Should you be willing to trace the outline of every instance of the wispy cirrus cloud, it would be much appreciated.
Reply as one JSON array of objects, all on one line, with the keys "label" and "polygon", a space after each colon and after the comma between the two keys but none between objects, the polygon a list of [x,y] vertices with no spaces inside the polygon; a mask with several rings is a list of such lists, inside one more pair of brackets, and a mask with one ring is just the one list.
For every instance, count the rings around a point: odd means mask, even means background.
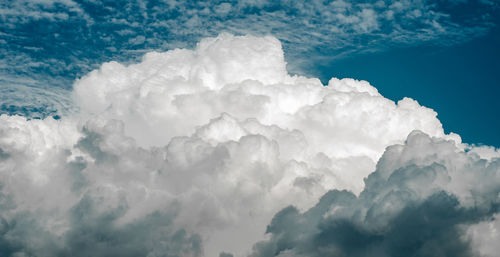
[{"label": "wispy cirrus cloud", "polygon": [[[154,50],[162,51],[179,47],[192,47],[202,37],[215,36],[221,32],[240,34],[273,35],[282,41],[288,60],[292,60],[288,68],[291,72],[306,73],[314,63],[366,52],[380,51],[395,46],[409,46],[427,43],[441,45],[450,45],[460,43],[485,33],[494,25],[492,16],[499,5],[493,2],[476,3],[469,9],[470,1],[366,1],[354,3],[340,0],[332,1],[148,1],[76,1],[72,0],[40,1],[11,1],[0,4],[0,41],[2,45],[0,50],[3,84],[14,85],[8,81],[21,78],[35,78],[40,83],[35,87],[50,90],[53,86],[69,90],[73,80],[91,70],[104,61],[115,60],[123,62],[134,62],[147,51]],[[62,109],[66,107],[60,106],[53,108]]]}]

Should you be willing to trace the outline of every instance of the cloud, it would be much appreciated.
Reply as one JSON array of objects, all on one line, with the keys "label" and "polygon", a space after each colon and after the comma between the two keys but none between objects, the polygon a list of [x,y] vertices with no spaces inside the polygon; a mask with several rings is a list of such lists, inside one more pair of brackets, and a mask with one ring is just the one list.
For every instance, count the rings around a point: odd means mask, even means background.
[{"label": "cloud", "polygon": [[323,152],[340,157],[362,155],[369,155],[375,162],[388,144],[400,142],[411,130],[420,129],[434,136],[444,136],[442,126],[433,110],[421,106],[414,100],[406,98],[396,103],[383,97],[368,82],[349,79],[332,79],[325,88],[318,79],[288,75],[280,43],[274,37],[236,37],[229,34],[223,34],[218,37],[202,40],[194,50],[177,50],[160,53],[155,52],[146,54],[140,63],[128,66],[113,62],[104,64],[101,68],[90,73],[75,84],[73,96],[83,115],[98,115],[107,119],[119,119],[127,123],[126,134],[137,140],[141,146],[161,145],[166,144],[173,137],[195,132],[195,128],[205,124],[222,113],[227,113],[241,121],[253,118],[266,125],[276,125],[281,128],[301,131],[308,141],[314,140],[314,151]]},{"label": "cloud", "polygon": [[[282,41],[286,50],[290,73],[305,74],[314,73],[317,64],[361,53],[382,51],[395,46],[412,46],[430,43],[434,45],[454,45],[485,34],[495,25],[495,17],[498,4],[477,2],[472,4],[460,2],[455,3],[428,1],[365,1],[353,3],[340,0],[332,1],[201,1],[120,1],[119,5],[104,1],[6,1],[0,4],[0,22],[2,29],[0,36],[1,73],[0,77],[34,79],[38,82],[36,88],[43,90],[65,90],[62,95],[69,94],[73,80],[99,67],[101,63],[113,60],[128,64],[139,60],[144,53],[152,50],[163,51],[194,46],[202,38],[215,36],[223,32],[236,34],[271,35]],[[6,96],[14,98],[24,91],[9,91]],[[65,113],[67,106],[57,105],[55,111]],[[19,107],[28,106],[33,103],[26,101],[18,103]],[[51,103],[41,102],[37,107],[42,107]],[[25,81],[22,85],[29,86],[29,82]],[[11,83],[1,81],[5,86]],[[12,113],[0,109],[4,113]]]},{"label": "cloud", "polygon": [[472,247],[478,251],[480,256],[491,257],[496,256],[499,250],[500,250],[498,244],[495,242],[498,242],[500,236],[498,231],[500,227],[500,215],[496,213],[496,215],[478,223],[470,226],[467,232],[467,237],[471,239]]},{"label": "cloud", "polygon": [[68,228],[62,232],[54,231],[58,224],[45,224],[51,221],[53,212],[47,213],[43,211],[27,212],[18,212],[12,215],[4,215],[10,211],[2,208],[0,244],[2,246],[0,252],[1,256],[201,256],[202,252],[201,238],[197,234],[192,235],[181,229],[175,230],[172,224],[173,217],[175,217],[175,207],[171,206],[167,212],[158,210],[121,226],[117,224],[117,220],[126,213],[128,206],[122,205],[104,210],[92,197],[85,195],[69,210],[67,216]]},{"label": "cloud", "polygon": [[[71,98],[79,110],[60,118],[30,119],[18,116],[0,115],[0,178],[2,182],[0,212],[2,224],[0,242],[7,255],[15,253],[29,255],[35,252],[43,256],[87,255],[81,250],[91,245],[98,255],[173,256],[244,256],[250,253],[253,244],[264,239],[265,227],[278,211],[292,204],[297,207],[280,212],[273,220],[269,245],[273,245],[277,234],[290,229],[306,237],[315,233],[315,220],[321,220],[334,194],[341,194],[346,212],[361,208],[366,200],[386,201],[375,196],[389,194],[396,204],[392,209],[373,208],[371,229],[383,229],[411,202],[430,199],[429,205],[442,201],[451,206],[460,206],[474,199],[483,203],[493,202],[494,180],[472,195],[468,183],[473,177],[461,168],[471,157],[495,174],[497,150],[464,145],[457,134],[445,134],[435,112],[408,97],[396,103],[385,98],[366,81],[334,78],[325,86],[318,79],[288,75],[280,41],[273,37],[237,36],[222,33],[219,37],[202,39],[193,50],[181,49],[146,54],[140,63],[131,65],[109,62],[76,81]],[[371,242],[372,232],[349,230],[351,225],[347,220],[342,230]],[[454,163],[465,179],[448,181],[446,168]],[[308,227],[293,219],[312,206],[311,219]],[[414,194],[391,194],[384,191],[407,187],[416,190]],[[414,133],[406,140],[408,151],[402,146],[409,133],[418,129],[437,139],[430,139],[422,133]],[[481,210],[474,222],[479,222],[494,211]],[[280,227],[281,217],[298,224],[287,228]],[[461,233],[450,225],[447,236]],[[449,162],[440,163],[442,155],[449,156]],[[418,177],[420,166],[430,166]],[[478,156],[489,156],[491,162],[480,160]],[[312,207],[324,193],[320,206]],[[332,189],[353,191],[329,193]],[[439,193],[444,184],[449,191]],[[292,241],[296,234],[286,232]]]},{"label": "cloud", "polygon": [[[294,207],[285,208],[275,215],[266,232],[271,235],[271,239],[255,244],[253,256],[323,256],[327,255],[344,256],[476,256],[484,250],[474,248],[467,234],[467,227],[480,222],[497,226],[491,220],[500,210],[500,185],[497,179],[500,175],[500,158],[495,158],[490,160],[482,159],[476,154],[457,149],[454,142],[432,137],[418,131],[410,133],[404,145],[394,145],[387,148],[377,165],[377,169],[365,179],[366,186],[359,196],[346,191],[333,190],[324,195],[314,207],[302,213]],[[489,242],[489,235],[473,235],[481,243]],[[483,228],[475,226],[476,232]],[[491,248],[485,247],[491,254]]]}]

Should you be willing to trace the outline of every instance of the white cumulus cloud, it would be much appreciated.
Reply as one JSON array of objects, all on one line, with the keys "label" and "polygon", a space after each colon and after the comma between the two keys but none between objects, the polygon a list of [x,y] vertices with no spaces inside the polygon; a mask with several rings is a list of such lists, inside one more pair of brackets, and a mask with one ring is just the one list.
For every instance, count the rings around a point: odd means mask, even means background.
[{"label": "white cumulus cloud", "polygon": [[[292,204],[303,210],[311,208],[323,194],[332,189],[346,189],[358,194],[364,190],[364,178],[377,168],[378,173],[384,164],[392,170],[401,163],[399,157],[386,164],[387,156],[378,161],[388,146],[404,143],[409,133],[418,130],[440,140],[449,140],[443,151],[471,151],[490,159],[498,153],[495,149],[471,147],[461,144],[459,135],[444,133],[435,111],[420,105],[413,99],[405,98],[396,103],[384,97],[366,81],[332,78],[326,86],[317,79],[288,75],[280,42],[274,37],[236,36],[222,33],[219,37],[203,39],[193,48],[147,53],[139,63],[127,66],[114,62],[104,64],[75,83],[72,98],[80,112],[59,119],[28,120],[18,116],[0,116],[0,222],[0,245],[5,245],[5,254],[37,254],[41,256],[87,255],[83,250],[96,244],[94,256],[124,255],[139,256],[216,256],[221,252],[230,252],[238,256],[249,254],[254,243],[263,239],[266,226],[276,212]],[[468,196],[460,185],[451,183],[449,187],[466,201]],[[420,153],[413,151],[408,158],[418,158]]]}]

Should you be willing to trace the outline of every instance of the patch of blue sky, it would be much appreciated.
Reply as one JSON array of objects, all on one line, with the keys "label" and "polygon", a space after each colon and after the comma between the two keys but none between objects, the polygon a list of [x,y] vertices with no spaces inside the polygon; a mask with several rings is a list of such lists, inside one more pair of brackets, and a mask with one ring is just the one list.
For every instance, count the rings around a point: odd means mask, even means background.
[{"label": "patch of blue sky", "polygon": [[[72,108],[68,97],[74,80],[84,75],[104,62],[114,60],[124,63],[134,63],[147,51],[161,51],[181,47],[193,47],[200,38],[217,35],[222,32],[238,34],[274,35],[282,41],[290,72],[324,78],[330,75],[359,75],[359,79],[369,79],[370,68],[358,69],[360,63],[346,66],[351,72],[339,69],[340,64],[349,60],[358,60],[375,53],[385,53],[391,56],[400,54],[393,49],[413,49],[420,52],[419,47],[449,48],[488,35],[498,24],[499,2],[482,0],[402,1],[288,1],[245,0],[241,1],[192,1],[158,0],[114,1],[102,0],[14,0],[0,3],[0,85],[3,89],[1,101],[2,106],[17,106],[0,109],[0,113],[17,113],[24,108],[35,112],[25,115],[44,116],[36,113],[42,106],[50,116],[54,112],[60,115]],[[397,87],[388,86],[384,89],[385,80],[375,77],[375,85],[391,96],[401,97]],[[19,97],[26,94],[30,97]]]}]

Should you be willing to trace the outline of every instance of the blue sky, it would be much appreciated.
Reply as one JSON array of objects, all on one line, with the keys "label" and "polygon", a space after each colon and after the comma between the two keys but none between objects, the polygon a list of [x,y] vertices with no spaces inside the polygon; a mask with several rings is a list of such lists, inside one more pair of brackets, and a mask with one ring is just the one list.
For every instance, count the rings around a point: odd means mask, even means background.
[{"label": "blue sky", "polygon": [[114,60],[126,63],[136,62],[147,51],[163,51],[179,47],[192,47],[199,39],[225,32],[236,34],[274,35],[282,41],[290,72],[321,78],[325,84],[330,77],[350,77],[367,80],[378,88],[382,94],[394,100],[408,96],[437,111],[446,131],[458,132],[466,142],[500,146],[500,121],[496,118],[499,105],[496,100],[499,84],[496,75],[499,68],[499,1],[475,0],[421,1],[357,1],[353,3],[346,1],[192,1],[104,1],[42,0],[32,1],[16,0],[0,3],[0,90],[2,94],[0,112],[37,116],[61,114],[73,107],[68,97],[74,80],[105,62]]}]

